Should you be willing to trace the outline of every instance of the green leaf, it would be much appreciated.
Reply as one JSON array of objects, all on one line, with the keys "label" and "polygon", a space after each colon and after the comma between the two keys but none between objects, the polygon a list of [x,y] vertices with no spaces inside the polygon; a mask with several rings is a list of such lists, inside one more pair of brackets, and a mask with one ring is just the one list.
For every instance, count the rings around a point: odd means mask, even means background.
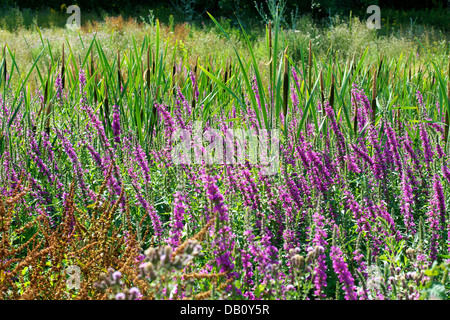
[{"label": "green leaf", "polygon": [[265,289],[265,285],[261,284],[259,284],[255,290],[255,297],[259,297],[260,295],[264,290]]}]

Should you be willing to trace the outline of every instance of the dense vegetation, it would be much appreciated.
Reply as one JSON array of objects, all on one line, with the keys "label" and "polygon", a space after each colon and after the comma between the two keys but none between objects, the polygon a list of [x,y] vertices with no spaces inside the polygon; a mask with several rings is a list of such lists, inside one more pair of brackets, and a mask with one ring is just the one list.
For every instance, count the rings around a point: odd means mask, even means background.
[{"label": "dense vegetation", "polygon": [[[281,18],[276,10],[270,12],[270,21],[261,37],[250,38],[244,29],[238,30],[209,16],[214,26],[201,29],[185,24],[161,25],[157,19],[125,26],[122,19],[109,19],[106,24],[85,26],[82,30],[51,39],[55,30],[22,31],[23,40],[8,32],[0,67],[0,294],[1,299],[447,299],[450,286],[448,277],[450,244],[449,211],[450,178],[448,133],[450,105],[450,61],[448,41],[431,32],[411,41],[415,30],[411,27],[408,40],[379,34],[356,18],[343,22],[336,18],[329,30],[317,28],[310,20],[300,20],[307,33],[281,28]],[[257,157],[250,144],[240,145],[232,136],[240,130],[272,145],[258,144]],[[200,139],[190,140],[188,162],[177,163],[180,132]],[[67,288],[68,268],[80,267],[80,288]],[[264,156],[270,149],[275,172],[266,174]],[[212,163],[207,159],[220,155],[220,148],[229,156]]]},{"label": "dense vegetation", "polygon": [[[248,31],[260,29],[267,23],[271,16],[265,13],[273,1],[233,0],[173,0],[169,1],[163,0],[150,1],[136,0],[127,1],[123,0],[100,0],[96,2],[81,0],[74,3],[53,0],[42,1],[18,0],[4,0],[0,8],[0,28],[12,31],[22,27],[34,29],[37,24],[40,28],[49,27],[63,27],[68,17],[67,8],[71,5],[75,4],[80,7],[82,15],[82,24],[104,21],[106,17],[119,15],[126,20],[133,19],[140,21],[149,14],[157,16],[161,22],[167,24],[173,19],[178,22],[188,21],[193,24],[202,25],[212,23],[206,12],[212,13],[216,18],[229,19],[235,27],[239,27],[238,19],[245,21]],[[331,19],[338,15],[342,17],[356,17],[363,21],[372,14],[367,12],[367,8],[371,5],[378,5],[382,11],[383,23],[389,30],[389,23],[397,22],[397,24],[407,26],[414,24],[437,28],[444,32],[449,32],[448,18],[450,7],[450,3],[446,0],[403,0],[399,1],[385,0],[313,0],[309,1],[297,0],[280,1],[280,17],[283,28],[295,28],[297,20],[305,16],[311,16],[317,24],[329,24]]]}]

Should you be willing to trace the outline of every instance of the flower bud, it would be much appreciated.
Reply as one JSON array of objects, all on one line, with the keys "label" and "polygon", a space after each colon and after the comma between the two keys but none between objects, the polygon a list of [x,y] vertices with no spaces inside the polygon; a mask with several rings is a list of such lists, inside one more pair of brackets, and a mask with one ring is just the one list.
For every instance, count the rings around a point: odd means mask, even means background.
[{"label": "flower bud", "polygon": [[293,256],[295,252],[293,248],[289,249],[289,256],[292,257],[293,257]]},{"label": "flower bud", "polygon": [[152,281],[153,280],[156,278],[156,274],[154,269],[154,265],[150,262],[146,262],[148,263],[144,263],[139,266],[142,274],[143,272],[143,277],[147,276],[148,275]]},{"label": "flower bud", "polygon": [[112,285],[120,285],[122,284],[121,279],[122,275],[120,271],[116,271],[114,272],[113,272],[110,278],[109,284],[110,283]]},{"label": "flower bud", "polygon": [[316,246],[313,252],[313,256],[314,260],[317,260],[319,256],[319,248],[320,247]]},{"label": "flower bud", "polygon": [[143,263],[139,265],[139,272],[140,270],[139,278],[144,278],[146,275],[146,267],[147,263]]},{"label": "flower bud", "polygon": [[406,289],[407,285],[406,282],[406,278],[403,276],[401,276],[400,279],[402,286],[402,287]]},{"label": "flower bud", "polygon": [[101,272],[99,276],[99,278],[102,282],[103,281],[107,279],[107,275],[103,272]]},{"label": "flower bud", "polygon": [[300,270],[303,268],[305,262],[304,257],[297,254],[291,258],[291,259],[293,267],[294,267]]},{"label": "flower bud", "polygon": [[129,291],[131,301],[132,300],[137,299],[140,294],[140,292],[138,288],[134,287],[132,287]]},{"label": "flower bud", "polygon": [[148,260],[154,264],[157,264],[160,258],[160,250],[156,250],[155,248],[149,248],[145,251],[146,257],[147,255]]},{"label": "flower bud", "polygon": [[313,256],[314,252],[310,252],[310,254],[309,252],[306,258],[306,264],[310,264],[313,260]]},{"label": "flower bud", "polygon": [[411,284],[409,287],[409,294],[412,295],[414,291],[414,288]]},{"label": "flower bud", "polygon": [[151,281],[154,281],[157,277],[156,272],[152,269],[153,270],[149,271],[148,275]]},{"label": "flower bud", "polygon": [[286,286],[285,289],[287,291],[292,291],[290,290],[295,291],[295,287],[291,284],[290,284]]},{"label": "flower bud", "polygon": [[111,277],[115,270],[111,267],[107,267],[109,268],[107,269],[109,277]]},{"label": "flower bud", "polygon": [[116,294],[115,299],[116,300],[125,300],[126,298],[125,294],[121,292],[120,292]]},{"label": "flower bud", "polygon": [[415,250],[411,248],[409,248],[406,250],[406,254],[407,256],[410,260],[414,260],[415,258]]},{"label": "flower bud", "polygon": [[120,280],[120,279],[122,275],[120,271],[115,271],[112,275],[112,279],[115,281]]},{"label": "flower bud", "polygon": [[167,245],[164,247],[164,253],[166,256],[170,256],[172,252],[172,250],[171,246]]}]

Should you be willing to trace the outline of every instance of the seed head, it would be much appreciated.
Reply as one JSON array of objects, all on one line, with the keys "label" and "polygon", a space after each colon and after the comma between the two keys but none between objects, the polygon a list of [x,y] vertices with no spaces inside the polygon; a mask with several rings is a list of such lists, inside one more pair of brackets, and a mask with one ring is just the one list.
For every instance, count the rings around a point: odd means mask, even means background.
[{"label": "seed head", "polygon": [[291,259],[293,267],[294,267],[300,270],[302,269],[305,263],[305,260],[303,256],[296,254],[291,258]]}]

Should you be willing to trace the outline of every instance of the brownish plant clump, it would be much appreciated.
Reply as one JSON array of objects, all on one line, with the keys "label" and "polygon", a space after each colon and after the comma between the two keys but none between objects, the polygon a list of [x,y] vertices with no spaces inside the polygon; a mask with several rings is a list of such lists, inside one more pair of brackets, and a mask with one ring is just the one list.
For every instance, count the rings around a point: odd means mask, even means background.
[{"label": "brownish plant clump", "polygon": [[[93,286],[100,273],[110,267],[123,272],[126,276],[125,282],[138,281],[137,263],[141,250],[131,223],[128,196],[123,192],[114,200],[111,194],[106,201],[102,201],[102,196],[112,171],[110,167],[104,182],[100,188],[93,208],[83,208],[77,205],[75,180],[71,183],[70,191],[66,199],[61,223],[55,228],[51,228],[49,217],[40,216],[20,228],[12,228],[12,222],[16,220],[15,207],[20,205],[20,201],[30,190],[29,186],[21,191],[22,181],[20,180],[11,197],[7,199],[0,199],[0,262],[0,299],[103,299],[107,297],[95,290]],[[68,290],[66,268],[72,265],[80,268],[80,288]],[[122,225],[118,226],[114,218],[122,200],[125,204]],[[17,240],[23,234],[28,234],[27,238],[18,244]],[[140,285],[145,288],[143,281]]]},{"label": "brownish plant clump", "polygon": [[[113,163],[109,169],[104,180],[97,193],[94,203],[86,207],[77,201],[77,189],[76,178],[72,181],[69,192],[65,199],[61,222],[56,226],[52,226],[48,216],[40,215],[25,225],[17,227],[19,217],[16,214],[26,202],[24,198],[31,189],[31,183],[26,187],[22,186],[22,177],[8,199],[0,199],[0,299],[49,299],[53,300],[68,299],[111,299],[119,292],[125,292],[129,298],[128,289],[132,287],[139,289],[141,299],[160,299],[162,290],[169,284],[179,283],[179,292],[185,292],[184,296],[176,295],[172,299],[206,299],[228,287],[234,279],[225,272],[217,273],[205,271],[205,263],[193,263],[194,258],[199,254],[207,233],[218,218],[214,215],[195,235],[187,239],[174,250],[168,246],[146,249],[143,262],[141,253],[143,249],[139,239],[147,237],[149,228],[145,231],[143,237],[138,237],[136,230],[144,230],[145,214],[133,227],[128,196],[123,189],[119,196],[109,194],[105,199],[103,195],[113,172]],[[107,281],[106,272],[112,274],[113,270],[121,273],[120,288]],[[69,267],[79,270],[79,286],[73,287],[69,285],[74,274],[69,271]],[[215,289],[199,289],[197,283],[206,281]],[[122,203],[122,214],[118,214]]]}]

